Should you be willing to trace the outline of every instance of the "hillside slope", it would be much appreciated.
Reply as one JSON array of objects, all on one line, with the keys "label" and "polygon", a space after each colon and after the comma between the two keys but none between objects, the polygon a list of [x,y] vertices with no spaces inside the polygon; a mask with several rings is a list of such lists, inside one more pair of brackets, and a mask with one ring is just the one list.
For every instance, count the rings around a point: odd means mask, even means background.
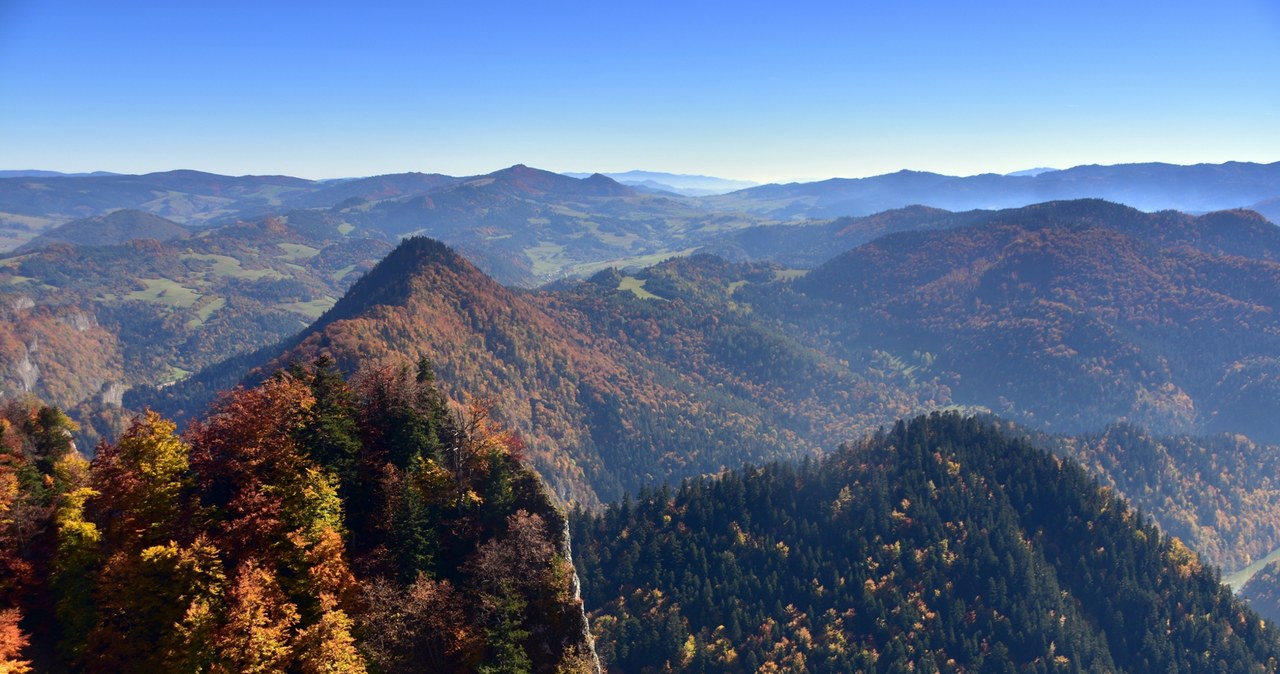
[{"label": "hillside slope", "polygon": [[1251,212],[1224,212],[1195,217],[1169,212],[1146,214],[1102,201],[1053,202],[994,214],[967,228],[891,235],[839,256],[795,283],[808,296],[831,301],[860,318],[864,332],[846,339],[877,344],[894,353],[921,351],[936,355],[933,367],[956,373],[955,399],[1066,433],[1086,430],[1124,418],[1164,432],[1242,432],[1263,442],[1280,442],[1274,392],[1280,349],[1280,230]]},{"label": "hillside slope", "polygon": [[639,672],[672,669],[713,672],[796,671],[1057,671],[1114,672],[1270,671],[1280,654],[1280,641],[1195,555],[1142,520],[1124,503],[1089,480],[1077,465],[1055,459],[974,420],[949,415],[918,418],[843,449],[821,462],[748,468],[623,502],[599,516],[578,515],[573,532],[585,598],[608,671]]},{"label": "hillside slope", "polygon": [[[0,397],[13,398],[29,393],[65,408],[103,402],[119,405],[121,393],[132,386],[166,384],[236,353],[275,343],[295,333],[327,309],[357,277],[392,248],[388,243],[342,233],[341,222],[299,211],[292,216],[238,224],[167,241],[135,240],[113,245],[75,245],[59,243],[27,253],[0,257]],[[119,210],[101,221],[124,217],[135,223],[159,218],[145,214],[123,215]]]},{"label": "hillside slope", "polygon": [[[411,237],[352,287],[346,296],[312,326],[285,345],[212,370],[150,396],[133,399],[173,414],[198,414],[211,392],[231,385],[251,367],[260,377],[293,360],[304,362],[325,353],[342,366],[392,356],[429,358],[452,394],[490,395],[502,390],[501,418],[525,435],[534,464],[567,501],[590,503],[612,500],[639,487],[717,471],[741,463],[814,451],[808,438],[835,439],[883,423],[946,391],[931,379],[912,385],[891,373],[855,373],[845,364],[754,323],[748,314],[728,311],[730,280],[743,273],[767,281],[772,270],[729,266],[710,258],[663,266],[649,287],[666,298],[643,299],[625,288],[625,279],[610,273],[560,291],[526,292],[503,287],[442,243]],[[831,409],[819,405],[820,399],[842,397]]]},{"label": "hillside slope", "polygon": [[131,240],[150,239],[161,241],[190,237],[189,230],[173,222],[146,212],[133,209],[120,209],[106,215],[74,220],[44,232],[19,249],[19,253],[59,243],[94,246],[121,244]]},{"label": "hillside slope", "polygon": [[376,672],[598,672],[571,565],[566,518],[521,458],[519,441],[477,406],[449,408],[427,369],[408,366],[362,368],[350,386],[324,361],[225,395],[209,415],[178,436],[174,424],[151,412],[136,419],[118,443],[100,445],[91,464],[69,442],[69,421],[54,409],[11,405],[0,413],[0,670],[22,672],[24,661],[37,671]]}]

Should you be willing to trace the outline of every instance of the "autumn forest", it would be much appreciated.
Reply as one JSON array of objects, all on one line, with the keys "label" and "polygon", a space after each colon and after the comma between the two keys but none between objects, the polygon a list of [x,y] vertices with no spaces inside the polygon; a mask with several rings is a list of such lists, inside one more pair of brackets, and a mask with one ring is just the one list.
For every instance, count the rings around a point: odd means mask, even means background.
[{"label": "autumn forest", "polygon": [[[1275,165],[1233,164],[1216,167],[1092,167],[987,183],[922,174],[751,188],[710,197],[517,166],[477,177],[407,174],[337,181],[174,172],[136,176],[0,176],[0,218],[20,240],[0,256],[0,672],[427,672],[656,674],[662,672],[1272,672],[1280,665],[1280,320],[1280,238],[1263,197],[1280,195]],[[1124,205],[1126,193],[1173,200],[1187,183],[1204,185],[1202,209]],[[1036,190],[1070,199],[1027,201]]]}]

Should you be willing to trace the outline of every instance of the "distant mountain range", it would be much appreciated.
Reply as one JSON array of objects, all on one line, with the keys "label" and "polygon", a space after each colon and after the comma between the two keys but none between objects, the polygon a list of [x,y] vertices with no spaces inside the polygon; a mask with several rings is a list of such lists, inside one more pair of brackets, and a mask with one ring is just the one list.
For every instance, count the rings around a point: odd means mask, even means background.
[{"label": "distant mountain range", "polygon": [[102,171],[72,173],[44,170],[0,170],[0,178],[25,177],[96,177],[121,175],[117,173]]},{"label": "distant mountain range", "polygon": [[[602,173],[607,177],[626,185],[654,191],[659,191],[695,197],[722,194],[752,187],[760,184],[752,181],[729,179],[700,175],[678,174],[637,170],[618,173]],[[576,179],[590,177],[591,173],[564,173]]]},{"label": "distant mountain range", "polygon": [[896,173],[860,179],[837,178],[818,182],[760,186],[703,200],[712,208],[739,210],[776,219],[824,218],[865,215],[916,204],[951,210],[1012,208],[1052,200],[1100,198],[1148,211],[1169,209],[1196,212],[1245,207],[1280,196],[1280,164],[1229,163],[1186,166],[1153,163],[1106,166],[1084,166],[1029,175],[983,175],[960,177],[905,170]]},{"label": "distant mountain range", "polygon": [[[372,359],[429,357],[451,391],[502,392],[501,415],[526,437],[533,462],[563,498],[586,504],[611,501],[625,492],[764,459],[814,453],[904,416],[945,407],[992,411],[1041,432],[1091,433],[1123,419],[1161,434],[1246,433],[1260,443],[1278,443],[1280,323],[1280,231],[1251,212],[1223,212],[1197,217],[1171,212],[1151,214],[1093,199],[1001,211],[952,214],[951,228],[898,232],[868,242],[803,275],[769,264],[734,264],[709,256],[682,257],[638,272],[603,271],[584,282],[567,282],[532,292],[505,288],[440,243],[411,238],[367,275],[319,321],[285,344],[217,366],[166,389],[130,393],[125,403],[194,416],[215,391],[232,386],[251,368],[261,377],[286,363],[327,355],[345,367]],[[1155,439],[1141,433],[1117,432],[1047,445],[1076,457],[1213,559],[1237,569],[1280,544],[1280,491],[1243,468],[1213,469],[1266,463],[1271,448],[1241,442]],[[934,226],[949,214],[927,209],[908,209],[891,217]]]},{"label": "distant mountain range", "polygon": [[1019,177],[1032,177],[1044,173],[1057,171],[1060,169],[1044,167],[1038,167],[1036,168],[1028,169],[1016,171],[1004,174],[1008,176]]},{"label": "distant mountain range", "polygon": [[[321,182],[282,177],[230,177],[184,171],[140,176],[0,178],[0,204],[23,251],[0,257],[0,395],[11,399],[31,393],[69,410],[85,429],[82,442],[119,433],[129,410],[151,407],[192,419],[219,390],[266,376],[277,367],[327,354],[342,366],[429,358],[449,394],[498,397],[497,415],[521,433],[532,463],[565,501],[594,507],[641,489],[754,463],[813,455],[913,414],[951,408],[1000,414],[1059,455],[1071,456],[1213,561],[1238,571],[1280,544],[1280,491],[1271,482],[1280,418],[1280,230],[1252,210],[1149,213],[1098,198],[1058,201],[1006,209],[952,211],[918,204],[863,216],[792,221],[791,209],[836,208],[837,197],[761,198],[761,194],[821,186],[766,186],[704,199],[652,192],[596,173],[579,179],[519,165],[477,177],[406,174]],[[1232,164],[1215,167],[1089,167],[1097,190],[1148,184],[1116,177],[1163,175],[1168,198],[1274,207],[1273,165]],[[881,177],[916,185],[914,194],[959,194],[955,178],[913,174]],[[983,177],[987,182],[1062,184],[1075,169],[1019,178]],[[888,188],[875,198],[904,198]]]},{"label": "distant mountain range", "polygon": [[[846,248],[900,228],[955,226],[964,218],[948,215],[933,225],[880,212],[916,205],[953,211],[1013,207],[1063,198],[1102,198],[1147,210],[1174,209],[1192,212],[1254,207],[1274,221],[1280,214],[1280,164],[1230,164],[1181,166],[1154,164],[1084,167],[1019,176],[982,175],[964,178],[906,171],[872,178],[751,187],[727,194],[701,197],[682,196],[670,190],[729,189],[744,183],[709,177],[634,171],[614,175],[592,174],[574,178],[520,165],[471,178],[415,173],[320,181],[277,176],[230,177],[192,171],[173,171],[136,176],[110,175],[0,178],[0,251],[52,242],[56,237],[36,238],[53,227],[123,209],[157,215],[191,230],[310,211],[344,229],[391,241],[408,234],[428,235],[456,247],[503,283],[532,286],[568,276],[585,276],[607,266],[645,266],[670,256],[701,249],[735,259],[771,259],[811,268]],[[111,241],[128,234],[103,234],[80,239]],[[797,222],[824,226],[814,229],[779,228]],[[842,219],[873,215],[875,220]]]},{"label": "distant mountain range", "polygon": [[[184,171],[136,176],[24,178],[0,179],[0,249],[47,245],[65,234],[40,235],[64,224],[120,210],[149,213],[190,229],[215,228],[243,221],[261,222],[272,217],[328,222],[326,227],[391,241],[410,234],[426,234],[457,247],[505,284],[535,285],[566,276],[588,274],[606,266],[644,265],[693,250],[725,232],[766,222],[762,219],[707,209],[695,199],[629,187],[597,173],[581,179],[519,165],[481,176],[457,178],[435,174],[403,174],[321,182],[282,177],[230,177]],[[128,233],[108,234],[103,222],[100,235],[79,234],[81,243],[114,241]],[[160,238],[140,230],[134,233],[141,238]],[[83,221],[72,229],[85,230]]]},{"label": "distant mountain range", "polygon": [[[1280,163],[1183,166],[1145,164],[958,178],[910,171],[867,179],[753,187],[707,198],[679,195],[665,174],[568,176],[519,165],[472,178],[413,173],[327,181],[175,171],[138,176],[20,176],[0,179],[0,303],[0,400],[39,399],[63,407],[81,427],[80,446],[120,434],[131,412],[149,407],[189,422],[224,390],[319,362],[439,385],[452,404],[491,399],[495,418],[516,431],[503,446],[529,460],[561,501],[607,514],[578,517],[587,588],[608,661],[632,667],[739,671],[754,660],[848,671],[928,653],[980,669],[999,662],[1035,670],[1088,663],[1097,671],[1197,671],[1225,647],[1239,663],[1272,657],[1270,632],[1218,585],[1218,575],[1111,496],[1118,493],[1231,577],[1270,616],[1280,615],[1280,542],[1280,228]],[[380,379],[355,379],[355,389],[376,397]],[[1033,633],[1000,632],[1011,615]],[[1065,459],[1074,459],[1107,490],[1099,490]],[[417,434],[420,427],[396,421],[396,433]],[[1087,197],[1028,203],[1043,195]]]}]

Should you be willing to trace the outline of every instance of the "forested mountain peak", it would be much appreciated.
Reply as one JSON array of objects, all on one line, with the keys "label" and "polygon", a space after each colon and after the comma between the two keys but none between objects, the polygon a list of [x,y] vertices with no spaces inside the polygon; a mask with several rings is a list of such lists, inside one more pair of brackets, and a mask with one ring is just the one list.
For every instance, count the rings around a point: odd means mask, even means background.
[{"label": "forested mountain peak", "polygon": [[570,560],[566,518],[523,460],[520,438],[495,423],[484,400],[451,407],[440,392],[428,362],[361,368],[349,384],[324,358],[277,373],[256,387],[230,392],[184,433],[153,411],[136,418],[118,442],[100,444],[91,463],[69,441],[74,426],[55,408],[16,403],[0,408],[0,671],[41,671],[364,672],[597,672]]},{"label": "forested mountain peak", "polygon": [[[939,362],[961,374],[956,397],[1067,432],[1093,430],[1099,420],[1125,419],[1168,432],[1239,430],[1267,443],[1280,440],[1270,404],[1273,377],[1277,308],[1273,292],[1280,284],[1280,231],[1248,211],[1225,211],[1197,217],[1169,211],[1150,214],[1096,200],[1051,203],[992,213],[967,227],[893,234],[837,256],[795,283],[807,295],[828,299],[875,319],[874,330],[901,347],[941,354]],[[1053,402],[1028,408],[1016,402],[1039,397]]]},{"label": "forested mountain peak", "polygon": [[516,193],[531,196],[550,193],[555,194],[589,196],[635,196],[635,191],[599,173],[581,179],[518,164],[511,167],[473,178],[461,183],[469,187],[487,187],[494,186],[512,190]]},{"label": "forested mountain peak", "polygon": [[[732,293],[752,283],[764,288],[774,282],[774,268],[734,264],[706,256],[675,259],[637,277],[606,271],[593,283],[568,284],[559,290],[523,291],[502,287],[441,243],[411,238],[357,283],[320,321],[286,344],[199,375],[144,399],[171,414],[198,412],[215,391],[232,386],[249,368],[264,374],[287,363],[328,355],[344,368],[394,355],[430,358],[450,394],[502,394],[496,414],[526,435],[531,460],[565,501],[598,504],[645,485],[687,475],[714,472],[739,460],[812,452],[808,435],[828,440],[847,436],[846,430],[884,422],[914,399],[945,398],[946,387],[926,376],[909,393],[895,389],[901,383],[888,374],[856,374],[846,365],[751,319],[745,308],[732,309]],[[825,410],[817,400],[842,392],[844,398]]]},{"label": "forested mountain peak", "polygon": [[1074,462],[1056,459],[981,422],[951,414],[915,418],[800,467],[778,464],[732,470],[716,479],[692,480],[677,489],[650,491],[595,515],[579,514],[574,532],[586,603],[592,611],[598,646],[609,672],[659,672],[666,668],[700,672],[808,671],[814,672],[987,671],[1176,672],[1270,672],[1280,655],[1276,633],[1220,584],[1219,574],[1108,491],[1097,487]]},{"label": "forested mountain peak", "polygon": [[413,292],[447,292],[448,288],[424,286],[424,278],[447,275],[471,286],[481,286],[491,292],[501,293],[506,291],[450,247],[436,240],[420,236],[407,237],[355,283],[341,299],[312,326],[313,331],[339,318],[354,316],[381,304],[402,305]]},{"label": "forested mountain peak", "polygon": [[189,237],[190,231],[178,224],[153,214],[135,209],[120,209],[104,215],[74,220],[46,231],[20,248],[19,251],[27,251],[59,242],[80,245],[100,246],[117,244],[136,239],[153,239],[163,241]]}]

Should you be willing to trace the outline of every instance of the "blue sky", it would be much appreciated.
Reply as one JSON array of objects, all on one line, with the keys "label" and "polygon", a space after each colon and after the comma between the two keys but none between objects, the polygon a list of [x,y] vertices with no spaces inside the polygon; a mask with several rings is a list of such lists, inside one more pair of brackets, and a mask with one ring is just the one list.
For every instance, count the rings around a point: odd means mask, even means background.
[{"label": "blue sky", "polygon": [[1280,161],[1280,3],[1270,0],[1134,2],[978,2],[927,1],[802,3],[702,2],[279,2],[66,2],[59,0],[0,0],[0,167],[131,172],[191,168],[231,174],[278,173],[318,178],[410,171],[476,174],[519,163],[560,171],[664,170],[768,181],[873,175],[906,168],[964,175],[1046,166],[1148,162]]}]

